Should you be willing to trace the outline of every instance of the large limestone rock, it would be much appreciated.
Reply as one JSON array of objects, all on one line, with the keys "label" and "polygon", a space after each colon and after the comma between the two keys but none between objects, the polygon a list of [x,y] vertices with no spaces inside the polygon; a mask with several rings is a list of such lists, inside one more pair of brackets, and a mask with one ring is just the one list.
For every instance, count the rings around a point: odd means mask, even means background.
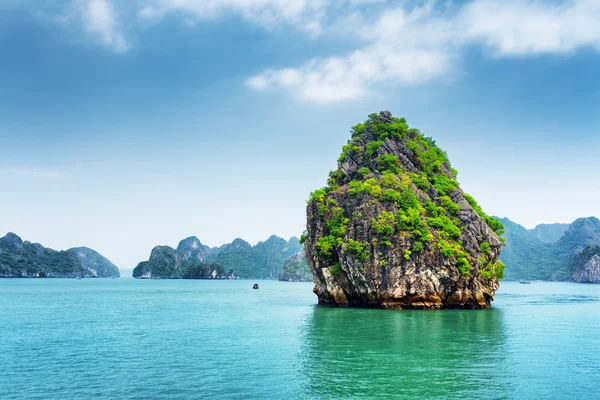
[{"label": "large limestone rock", "polygon": [[338,169],[331,172],[328,186],[312,193],[307,206],[307,230],[304,235],[305,253],[313,275],[319,303],[348,307],[417,308],[487,308],[493,299],[503,272],[503,264],[497,261],[501,251],[502,242],[499,237],[503,230],[500,222],[487,216],[472,198],[461,191],[456,180],[457,172],[452,169],[445,153],[416,129],[409,129],[404,119],[393,118],[388,111],[372,114],[366,122],[353,127],[351,139],[338,160]]}]

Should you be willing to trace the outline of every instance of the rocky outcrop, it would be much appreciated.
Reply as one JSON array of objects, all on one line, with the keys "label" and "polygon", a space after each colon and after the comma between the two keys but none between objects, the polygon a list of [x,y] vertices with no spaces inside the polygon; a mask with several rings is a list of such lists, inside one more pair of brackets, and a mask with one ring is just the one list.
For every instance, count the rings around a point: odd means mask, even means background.
[{"label": "rocky outcrop", "polygon": [[0,277],[47,278],[104,277],[120,277],[119,269],[107,259],[91,249],[84,247],[70,249],[66,251],[58,251],[44,247],[40,244],[24,241],[14,233],[9,233],[4,237],[0,239]]},{"label": "rocky outcrop", "polygon": [[279,274],[278,281],[296,281],[309,282],[313,280],[311,272],[303,252],[301,252],[292,256],[286,260]]},{"label": "rocky outcrop", "polygon": [[579,283],[600,283],[600,245],[589,245],[575,255],[572,264],[572,280]]},{"label": "rocky outcrop", "polygon": [[103,277],[120,277],[120,272],[118,267],[100,254],[92,249],[85,247],[78,247],[67,250],[67,252],[73,254],[78,260],[83,268],[88,271],[94,276]]},{"label": "rocky outcrop", "polygon": [[485,308],[490,305],[503,273],[503,264],[498,261],[502,244],[499,236],[504,229],[499,221],[486,215],[471,197],[462,192],[456,181],[457,172],[451,168],[445,152],[439,149],[433,140],[425,137],[417,129],[409,129],[404,119],[393,118],[388,111],[370,115],[366,122],[353,127],[351,141],[345,146],[336,171],[331,172],[327,187],[313,192],[307,206],[307,230],[303,237],[307,261],[313,273],[316,293],[320,303],[348,307],[417,308]]},{"label": "rocky outcrop", "polygon": [[194,236],[181,240],[177,248],[177,251],[183,254],[184,257],[189,260],[196,260],[199,262],[204,262],[207,258],[211,251],[210,247],[202,244],[198,238]]}]

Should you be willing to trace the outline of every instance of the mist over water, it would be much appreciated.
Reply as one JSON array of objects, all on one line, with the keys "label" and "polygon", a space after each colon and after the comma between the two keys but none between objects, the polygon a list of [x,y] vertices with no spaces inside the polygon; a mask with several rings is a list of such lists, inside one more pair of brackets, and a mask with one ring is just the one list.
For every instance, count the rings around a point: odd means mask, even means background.
[{"label": "mist over water", "polygon": [[310,283],[259,281],[260,290],[251,290],[252,281],[116,280],[33,280],[0,280],[0,398],[12,399],[215,398],[504,398],[526,399],[595,398],[600,388],[600,286],[563,283],[536,283],[527,286],[504,281],[491,310],[393,311],[317,307]]}]

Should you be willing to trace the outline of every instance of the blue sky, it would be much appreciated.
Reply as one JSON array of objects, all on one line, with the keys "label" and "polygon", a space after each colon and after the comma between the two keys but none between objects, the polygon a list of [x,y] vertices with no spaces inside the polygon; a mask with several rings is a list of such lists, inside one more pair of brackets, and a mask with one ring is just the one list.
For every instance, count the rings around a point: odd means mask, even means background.
[{"label": "blue sky", "polygon": [[547,222],[569,222],[578,217],[599,216],[600,82],[600,3],[594,0],[554,1],[507,0],[461,1],[296,0],[156,0],[121,2],[106,0],[0,0],[0,232],[14,231],[23,238],[59,249],[87,244],[124,268],[132,268],[158,244],[176,245],[180,239],[194,234],[211,247],[241,237],[254,244],[272,234],[288,237],[303,232],[305,220],[305,201],[310,191],[323,185],[349,135],[349,128],[375,110],[388,109],[435,139],[448,153],[464,190],[472,194],[488,213],[510,218],[528,227]]}]

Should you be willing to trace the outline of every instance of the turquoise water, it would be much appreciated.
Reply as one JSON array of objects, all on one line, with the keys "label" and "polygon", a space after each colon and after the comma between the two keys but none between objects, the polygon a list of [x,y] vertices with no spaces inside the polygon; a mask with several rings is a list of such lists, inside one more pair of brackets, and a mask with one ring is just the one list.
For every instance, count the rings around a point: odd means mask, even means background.
[{"label": "turquoise water", "polygon": [[396,311],[317,308],[312,284],[260,281],[260,290],[251,290],[252,281],[110,280],[0,280],[0,399],[96,399],[301,398],[512,399],[600,399],[600,286],[562,283],[503,283],[491,310]]}]

